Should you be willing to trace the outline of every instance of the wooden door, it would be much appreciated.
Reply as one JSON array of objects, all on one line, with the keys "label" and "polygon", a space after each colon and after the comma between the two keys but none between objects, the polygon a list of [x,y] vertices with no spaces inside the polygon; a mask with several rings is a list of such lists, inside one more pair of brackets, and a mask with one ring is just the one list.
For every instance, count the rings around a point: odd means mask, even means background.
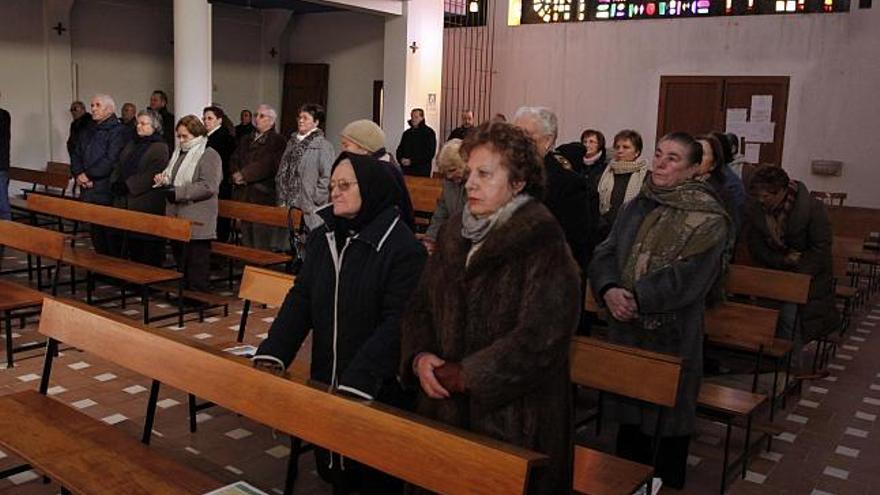
[{"label": "wooden door", "polygon": [[785,131],[789,78],[783,76],[661,76],[657,131],[658,138],[668,132],[682,131],[694,134],[713,132],[730,132],[734,127],[728,128],[728,111],[738,112],[746,118],[746,125],[737,127],[737,131],[744,128],[754,128],[754,119],[759,117],[752,107],[753,96],[769,96],[772,100],[770,119],[772,130],[772,139],[767,143],[761,138],[737,132],[740,138],[740,153],[745,153],[748,145],[759,150],[758,157],[754,162],[781,165]]},{"label": "wooden door", "polygon": [[[329,64],[312,64],[290,63],[285,64],[283,94],[281,132],[286,138],[291,132],[296,131],[298,110],[304,103],[317,103],[327,108],[327,102],[329,75]],[[326,130],[326,122],[321,122],[320,127]]]}]

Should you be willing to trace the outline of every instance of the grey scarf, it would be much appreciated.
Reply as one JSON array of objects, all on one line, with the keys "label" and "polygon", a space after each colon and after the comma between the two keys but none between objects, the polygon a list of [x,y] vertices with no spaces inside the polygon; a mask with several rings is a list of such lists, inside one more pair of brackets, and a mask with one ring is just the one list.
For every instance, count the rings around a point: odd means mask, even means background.
[{"label": "grey scarf", "polygon": [[523,205],[532,199],[530,195],[524,193],[520,193],[515,196],[509,201],[492,214],[481,218],[477,217],[470,213],[469,205],[466,202],[462,214],[462,229],[461,233],[462,237],[471,241],[475,245],[481,243],[494,226],[503,224]]}]

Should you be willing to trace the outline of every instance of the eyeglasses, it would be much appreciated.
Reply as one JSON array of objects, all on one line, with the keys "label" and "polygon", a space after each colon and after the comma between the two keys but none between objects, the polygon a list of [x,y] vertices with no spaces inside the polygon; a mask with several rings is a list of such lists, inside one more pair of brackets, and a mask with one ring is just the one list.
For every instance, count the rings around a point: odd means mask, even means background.
[{"label": "eyeglasses", "polygon": [[341,192],[345,192],[349,190],[352,186],[357,184],[357,181],[351,181],[343,179],[338,181],[330,180],[329,187],[331,191],[338,189]]}]

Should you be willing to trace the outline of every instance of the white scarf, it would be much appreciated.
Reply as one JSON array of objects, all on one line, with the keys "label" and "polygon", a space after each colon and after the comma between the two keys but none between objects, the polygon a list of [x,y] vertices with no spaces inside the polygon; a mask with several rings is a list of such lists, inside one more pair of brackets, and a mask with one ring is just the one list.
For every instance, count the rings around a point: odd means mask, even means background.
[{"label": "white scarf", "polygon": [[625,166],[619,167],[615,172],[615,164],[618,162],[612,162],[604,171],[598,183],[599,205],[600,213],[604,215],[611,210],[611,198],[614,187],[614,174],[632,173],[627,186],[623,202],[625,203],[637,196],[640,191],[649,168],[643,159],[639,159],[633,164],[624,161]]},{"label": "white scarf", "polygon": [[199,136],[185,143],[182,143],[177,147],[172,155],[168,165],[163,172],[166,184],[170,183],[172,173],[175,165],[182,151],[186,153],[175,177],[173,185],[176,187],[186,185],[191,183],[198,163],[204,153],[207,146],[207,136]]}]

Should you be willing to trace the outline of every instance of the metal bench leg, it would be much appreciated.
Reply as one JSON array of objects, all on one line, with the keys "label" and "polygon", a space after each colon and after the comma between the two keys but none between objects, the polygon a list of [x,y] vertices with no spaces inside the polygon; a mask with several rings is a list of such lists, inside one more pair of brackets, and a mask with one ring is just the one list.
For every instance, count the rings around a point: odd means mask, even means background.
[{"label": "metal bench leg", "polygon": [[244,301],[242,313],[236,341],[239,342],[243,342],[247,322],[251,303],[250,299],[245,299]]},{"label": "metal bench leg", "polygon": [[41,394],[46,395],[48,391],[48,388],[52,365],[53,361],[57,354],[58,341],[52,338],[49,338],[47,343],[46,352],[39,390]]},{"label": "metal bench leg", "polygon": [[143,320],[145,325],[149,325],[149,287],[145,285],[142,288],[141,300],[142,304]]},{"label": "metal bench leg", "polygon": [[777,404],[778,383],[779,367],[779,359],[774,359],[774,374],[772,388],[772,393],[770,401],[770,410],[769,419],[771,423],[774,421],[776,404]]},{"label": "metal bench leg", "polygon": [[12,332],[12,316],[10,310],[6,310],[4,313],[5,330],[7,363],[7,369],[10,369],[14,367]]},{"label": "metal bench leg", "polygon": [[126,287],[128,286],[124,283],[123,283],[120,290],[121,296],[121,307],[122,309],[126,309],[127,305],[127,292]]},{"label": "metal bench leg", "polygon": [[91,305],[93,297],[93,292],[95,288],[94,277],[91,271],[87,271],[86,287],[87,293],[87,303]]},{"label": "metal bench leg", "polygon": [[760,368],[762,363],[763,345],[759,347],[759,349],[756,358],[754,375],[753,376],[753,381],[751,391],[753,393],[757,392],[757,388],[760,374]]},{"label": "metal bench leg", "polygon": [[142,443],[149,445],[151,440],[152,432],[155,416],[159,391],[161,383],[157,380],[153,380],[151,385],[150,394],[147,406],[146,415],[142,437]]},{"label": "metal bench leg", "polygon": [[731,438],[732,426],[732,418],[728,417],[726,421],[726,430],[724,452],[722,470],[721,488],[719,492],[723,495],[726,491],[727,475],[729,456],[729,447]]},{"label": "metal bench leg", "polygon": [[743,461],[741,478],[745,479],[747,471],[750,450],[751,446],[750,443],[752,424],[752,416],[750,413],[747,417],[747,420],[745,436],[745,448],[743,456]]},{"label": "metal bench leg", "polygon": [[197,423],[196,419],[197,411],[196,400],[196,396],[192,394],[188,394],[189,425],[190,431],[191,433],[195,433],[197,430]]},{"label": "metal bench leg", "polygon": [[77,291],[76,272],[76,268],[72,265],[70,265],[70,279],[71,295],[75,295]]},{"label": "metal bench leg", "polygon": [[178,281],[178,289],[177,293],[178,299],[178,327],[181,328],[184,326],[184,298],[183,294],[184,286],[184,281],[181,277]]}]

